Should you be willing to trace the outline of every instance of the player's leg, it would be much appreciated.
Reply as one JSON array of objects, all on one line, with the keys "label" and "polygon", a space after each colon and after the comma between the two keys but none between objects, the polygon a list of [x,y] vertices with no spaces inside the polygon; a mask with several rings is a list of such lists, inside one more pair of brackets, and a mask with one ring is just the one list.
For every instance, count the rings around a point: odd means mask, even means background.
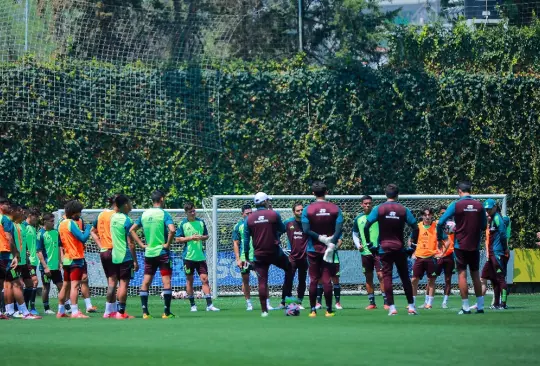
[{"label": "player's leg", "polygon": [[268,297],[268,272],[270,264],[264,261],[259,261],[255,260],[254,264],[258,279],[258,289],[262,315],[264,317],[268,315],[267,299]]},{"label": "player's leg", "polygon": [[22,266],[27,268],[23,268],[25,269],[21,271],[21,278],[24,286],[23,291],[23,297],[26,307],[30,309],[30,300],[31,300],[33,284],[31,278],[29,270],[27,266]]},{"label": "player's leg", "polygon": [[192,312],[196,312],[197,310],[195,302],[194,289],[193,290],[194,277],[195,267],[192,261],[188,260],[184,260],[184,273],[186,277],[186,290],[190,304],[191,310]]},{"label": "player's leg", "polygon": [[52,279],[45,275],[43,271],[41,271],[42,287],[42,294],[41,296],[45,314],[51,315],[55,313],[50,309],[49,300],[50,291]]},{"label": "player's leg", "polygon": [[495,278],[494,284],[496,283],[499,289],[500,295],[500,300],[498,308],[501,309],[506,309],[507,305],[506,304],[508,292],[508,288],[506,280],[506,266],[504,262],[504,256],[493,255],[493,259],[494,275],[494,280]]},{"label": "player's leg", "polygon": [[[422,258],[416,258],[413,265],[412,270],[412,276],[411,281],[413,298],[413,302],[416,306],[415,300],[416,300],[419,282],[423,277],[424,273],[424,262]],[[427,288],[426,290],[426,295],[427,293]],[[422,307],[426,306],[424,304]]]},{"label": "player's leg", "polygon": [[93,313],[97,312],[97,307],[92,305],[91,298],[91,293],[88,282],[87,266],[86,261],[85,262],[84,266],[82,270],[83,272],[83,276],[80,285],[80,289],[82,296],[84,299],[87,314],[88,313]]},{"label": "player's leg", "polygon": [[321,277],[321,268],[320,261],[322,261],[322,256],[318,256],[316,253],[312,255],[308,256],[309,263],[309,267],[308,272],[310,279],[309,289],[310,311],[310,317],[316,317],[317,304],[318,288]]},{"label": "player's leg", "polygon": [[37,267],[33,266],[30,266],[29,269],[30,270],[31,282],[32,290],[30,298],[30,312],[34,315],[38,315],[38,313],[35,307],[36,297],[37,297],[38,281],[37,273],[36,271]]},{"label": "player's leg", "polygon": [[274,260],[273,264],[284,271],[284,281],[282,287],[282,293],[281,308],[285,308],[285,303],[286,303],[285,299],[288,297],[292,297],[292,291],[293,285],[294,275],[291,264],[288,258],[284,253],[280,253]]},{"label": "player's leg", "polygon": [[374,256],[370,255],[370,256],[361,255],[362,266],[362,270],[364,274],[366,283],[366,290],[368,295],[369,305],[364,309],[369,310],[376,309],[375,297],[374,292],[374,281],[373,283],[374,275]]},{"label": "player's leg", "polygon": [[383,282],[389,308],[389,315],[396,315],[397,311],[394,302],[392,276],[394,262],[394,258],[393,253],[385,253],[380,255],[381,262],[383,275]]},{"label": "player's leg", "polygon": [[65,303],[68,298],[69,294],[68,289],[72,288],[71,287],[70,276],[70,266],[63,266],[63,281],[62,286],[58,294],[58,307],[57,318],[62,318],[67,317]]},{"label": "player's leg", "polygon": [[251,311],[253,310],[253,306],[252,306],[250,294],[251,290],[250,283],[250,271],[251,270],[247,269],[246,270],[242,269],[241,271],[242,281],[242,289],[246,302],[246,309],[247,311]]},{"label": "player's leg", "polygon": [[[305,295],[307,283],[307,279],[308,265],[307,260],[303,260],[305,261],[299,266],[298,271],[298,282],[297,295],[300,303],[300,307],[303,311],[304,307],[302,305],[303,300]],[[293,276],[294,278],[294,273]]]},{"label": "player's leg", "polygon": [[480,263],[480,250],[468,252],[467,260],[470,271],[474,289],[475,295],[477,299],[477,313],[484,313],[484,298],[482,292],[482,284],[481,284],[479,267]]},{"label": "player's leg", "polygon": [[399,276],[402,282],[402,285],[407,299],[408,305],[408,311],[409,315],[417,315],[416,310],[414,302],[412,285],[409,276],[408,261],[408,257],[406,253],[402,252],[391,253],[394,255],[394,261]]},{"label": "player's leg", "polygon": [[206,311],[219,311],[221,310],[213,305],[211,290],[209,283],[208,276],[208,269],[206,261],[197,262],[197,266],[196,270],[202,283],[202,288],[205,299],[207,304]]},{"label": "player's leg", "polygon": [[323,292],[325,300],[326,310],[325,316],[333,316],[334,313],[332,307],[333,302],[332,285],[332,276],[335,272],[335,263],[328,263],[322,260],[322,269],[321,280],[323,287]]},{"label": "player's leg", "polygon": [[340,266],[339,262],[334,264],[335,268],[335,272],[331,279],[333,286],[333,292],[336,303],[336,309],[340,310],[343,309],[343,308],[340,302],[341,295],[340,274]]},{"label": "player's leg", "polygon": [[452,255],[443,258],[442,264],[438,270],[439,274],[442,269],[444,272],[444,278],[445,284],[444,291],[444,295],[442,307],[444,308],[448,308],[448,299],[451,293],[451,284],[452,276],[455,271],[455,264],[454,259]]},{"label": "player's leg", "polygon": [[321,308],[322,308],[322,304],[323,290],[322,280],[319,280],[317,284],[316,303],[316,308],[317,310]]},{"label": "player's leg", "polygon": [[129,319],[134,317],[127,314],[126,309],[126,305],[127,301],[129,284],[133,274],[133,261],[130,261],[117,265],[116,277],[118,278],[118,290],[116,296],[118,300],[118,310],[115,316],[117,320],[118,319]]},{"label": "player's leg", "polygon": [[459,249],[455,249],[454,253],[454,257],[456,262],[456,268],[458,272],[458,284],[462,301],[462,308],[459,314],[470,314],[470,307],[468,299],[467,269],[466,252]]},{"label": "player's leg", "polygon": [[386,310],[390,309],[389,308],[385,291],[383,276],[381,260],[379,255],[375,255],[373,256],[374,262],[374,267],[379,283],[380,290],[383,297],[383,302],[385,311]]},{"label": "player's leg", "polygon": [[22,314],[23,318],[28,319],[38,319],[42,317],[31,315],[25,303],[24,298],[23,290],[24,282],[20,277],[15,279],[11,282],[12,286],[13,297],[17,304],[19,312]]},{"label": "player's leg", "polygon": [[151,317],[148,307],[149,288],[153,280],[155,274],[159,267],[159,262],[158,257],[144,257],[144,273],[143,280],[141,286],[139,295],[140,295],[142,311],[143,311],[143,319],[150,319]]},{"label": "player's leg", "polygon": [[108,318],[116,315],[117,310],[117,306],[116,289],[118,281],[116,272],[115,267],[112,262],[112,250],[108,250],[100,253],[100,258],[101,262],[105,275],[107,279],[107,289],[105,311],[103,317]]},{"label": "player's leg", "polygon": [[70,297],[72,313],[71,318],[89,318],[81,312],[78,307],[78,294],[81,287],[82,280],[84,275],[83,266],[78,266],[72,265],[70,269]]},{"label": "player's leg", "polygon": [[432,309],[433,302],[434,298],[435,286],[435,282],[437,275],[437,260],[434,258],[430,258],[426,260],[426,264],[427,268],[426,269],[428,282],[427,285],[426,292],[428,295],[426,304],[425,309]]}]

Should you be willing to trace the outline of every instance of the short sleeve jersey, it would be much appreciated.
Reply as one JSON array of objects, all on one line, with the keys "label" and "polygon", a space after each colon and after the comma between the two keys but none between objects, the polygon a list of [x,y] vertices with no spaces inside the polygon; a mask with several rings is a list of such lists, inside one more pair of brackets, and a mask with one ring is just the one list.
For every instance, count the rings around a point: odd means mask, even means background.
[{"label": "short sleeve jersey", "polygon": [[168,225],[175,225],[170,214],[161,208],[152,208],[145,211],[137,221],[137,225],[143,228],[145,239],[147,246],[145,250],[145,257],[156,257],[165,253],[166,252],[163,246],[167,243],[168,235]]},{"label": "short sleeve jersey", "polygon": [[367,221],[371,223],[379,222],[379,253],[391,252],[404,250],[404,229],[406,224],[412,225],[416,225],[416,220],[408,208],[397,202],[389,201],[376,206],[368,216]]},{"label": "short sleeve jersey", "polygon": [[101,212],[96,219],[93,224],[94,228],[97,230],[101,243],[101,251],[106,251],[112,249],[111,219],[115,212],[114,210],[106,210]]},{"label": "short sleeve jersey", "polygon": [[[177,229],[176,234],[176,238],[183,237],[189,237],[193,235],[208,235],[207,228],[203,220],[196,217],[194,221],[189,221],[186,217],[180,224]],[[193,240],[186,242],[183,251],[182,256],[184,260],[197,261],[205,261],[206,257],[204,249],[204,242],[201,240]]]},{"label": "short sleeve jersey", "polygon": [[[331,202],[325,201],[316,201],[305,207],[302,214],[302,223],[309,223],[310,227],[310,230],[320,235],[333,236],[335,232],[336,224],[343,222],[343,217],[341,209],[338,206]],[[317,240],[313,240],[313,251],[319,253],[324,253],[326,250],[326,245]]]},{"label": "short sleeve jersey", "polygon": [[14,228],[13,223],[6,215],[0,214],[0,252],[7,253],[11,253],[11,247],[10,243],[7,238],[6,233],[13,235]]},{"label": "short sleeve jersey", "polygon": [[113,247],[112,248],[112,260],[114,264],[118,264],[134,260],[128,245],[128,238],[129,232],[133,224],[132,220],[124,213],[114,213],[110,220],[110,229]]},{"label": "short sleeve jersey", "polygon": [[23,227],[25,228],[26,236],[26,246],[29,253],[29,264],[32,266],[38,266],[39,262],[37,255],[37,232],[35,227],[23,221]]},{"label": "short sleeve jersey", "polygon": [[[286,233],[288,241],[288,246],[291,251],[290,254],[290,258],[296,261],[301,261],[307,259],[307,254],[309,243],[311,243],[311,239],[308,235],[304,233],[302,227],[301,222],[297,221],[293,216],[293,218],[287,219],[284,223],[286,229]],[[313,248],[312,244],[310,248]]]},{"label": "short sleeve jersey", "polygon": [[[368,215],[362,213],[357,216],[353,222],[353,232],[359,234],[363,248],[361,255],[372,255],[371,251],[367,247],[367,245],[364,230],[367,220]],[[375,247],[379,245],[379,227],[377,222],[373,223],[369,230],[370,235],[370,239]]]},{"label": "short sleeve jersey", "polygon": [[[245,223],[244,219],[241,219],[235,226],[233,230],[232,236],[232,240],[235,241],[240,241],[239,251],[240,253],[240,258],[241,262],[246,260],[245,256],[244,247],[244,239]],[[253,260],[254,251],[253,246],[253,241],[250,237],[250,240],[249,261]]]},{"label": "short sleeve jersey", "polygon": [[276,211],[269,209],[257,209],[245,219],[246,224],[244,236],[245,236],[244,244],[252,238],[255,259],[262,257],[270,257],[279,252],[279,240],[280,236],[285,230],[281,216]]},{"label": "short sleeve jersey", "polygon": [[[55,229],[48,231],[42,228],[38,233],[37,238],[37,251],[41,251],[45,261],[50,270],[59,270],[60,263],[59,262],[59,232]],[[40,263],[40,270],[43,270],[43,267]]]},{"label": "short sleeve jersey", "polygon": [[424,225],[423,223],[419,223],[419,233],[417,247],[415,253],[416,257],[423,258],[427,258],[437,255],[437,250],[438,244],[436,230],[436,223],[434,222],[430,225]]}]

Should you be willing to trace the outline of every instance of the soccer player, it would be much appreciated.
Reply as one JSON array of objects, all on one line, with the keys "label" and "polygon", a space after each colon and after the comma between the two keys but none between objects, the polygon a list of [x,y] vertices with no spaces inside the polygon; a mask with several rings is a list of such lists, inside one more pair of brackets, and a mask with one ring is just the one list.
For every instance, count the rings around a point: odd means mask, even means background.
[{"label": "soccer player", "polygon": [[[340,264],[338,252],[342,245],[342,238],[339,238],[336,247],[336,251],[334,255],[333,262],[334,265],[333,270],[331,273],[331,280],[333,287],[333,292],[336,302],[335,306],[337,310],[342,310],[343,308],[340,302],[341,289],[340,280]],[[322,302],[322,297],[321,300]]]},{"label": "soccer player", "polygon": [[[36,250],[37,238],[37,230],[36,230],[41,214],[38,209],[33,208],[28,211],[26,220],[22,222],[22,226],[26,233],[26,246],[28,251],[29,257],[28,263],[32,286],[25,297],[29,299],[27,306],[30,305],[30,312],[35,315],[39,315],[35,307],[35,301],[37,293],[38,280],[37,275],[37,267],[39,263]],[[27,291],[26,286],[24,291]]]},{"label": "soccer player", "polygon": [[394,302],[392,278],[393,265],[395,264],[405,292],[409,306],[407,311],[411,315],[417,315],[416,309],[414,304],[412,284],[409,277],[407,256],[403,239],[405,224],[408,224],[412,230],[412,242],[416,243],[418,239],[418,226],[416,220],[408,208],[395,201],[398,199],[399,191],[397,185],[393,184],[389,184],[385,189],[387,201],[375,207],[368,216],[364,228],[364,234],[368,249],[372,251],[376,251],[375,245],[372,242],[370,228],[377,221],[379,225],[378,248],[383,270],[383,279],[390,316],[397,315],[397,311]]},{"label": "soccer player", "polygon": [[455,218],[456,227],[455,232],[454,254],[458,271],[459,285],[462,301],[462,308],[458,314],[471,314],[468,298],[467,273],[467,267],[470,270],[475,292],[477,299],[477,313],[484,313],[484,299],[482,295],[482,288],[479,271],[480,255],[479,249],[482,231],[486,228],[487,221],[486,216],[486,212],[482,204],[471,197],[471,183],[467,181],[463,181],[458,184],[458,193],[460,197],[457,201],[451,203],[444,214],[440,219],[437,225],[437,232],[438,240],[442,240],[446,223],[451,217]]},{"label": "soccer player", "polygon": [[[258,277],[258,287],[260,303],[261,303],[262,317],[268,317],[268,311],[267,302],[268,294],[268,271],[271,264],[285,271],[284,281],[282,289],[282,304],[287,296],[291,296],[293,277],[291,264],[279,245],[279,241],[280,235],[286,231],[284,224],[279,213],[268,208],[271,197],[262,192],[255,194],[254,201],[256,208],[255,212],[245,218],[244,237],[244,252],[247,259],[249,256],[251,239],[252,240],[254,252],[254,260],[253,264]],[[243,267],[248,268],[251,264],[247,261]]]},{"label": "soccer player", "polygon": [[[454,232],[455,228],[455,222],[450,220],[446,224],[442,248],[439,253],[437,264],[437,278],[444,271],[445,284],[444,295],[442,305],[443,310],[448,308],[448,299],[451,292],[451,284],[452,276],[455,272],[454,247],[455,236]],[[443,215],[448,207],[442,205],[439,210],[439,217]],[[429,295],[433,297],[433,294]]]},{"label": "soccer player", "polygon": [[327,309],[324,316],[331,317],[335,315],[332,309],[332,288],[331,277],[336,274],[333,254],[333,250],[342,233],[343,217],[341,210],[338,206],[333,203],[326,201],[326,196],[328,192],[326,184],[319,180],[312,183],[312,193],[316,196],[316,201],[310,204],[303,209],[302,216],[302,221],[303,231],[310,236],[312,240],[308,244],[309,275],[310,279],[309,294],[311,311],[309,317],[316,317],[316,308],[317,284],[321,279]]},{"label": "soccer player", "polygon": [[436,225],[433,220],[434,211],[430,208],[424,208],[422,212],[422,223],[419,227],[418,238],[417,244],[414,251],[413,258],[415,261],[413,265],[412,272],[413,301],[416,305],[415,301],[417,294],[419,282],[426,273],[428,280],[427,289],[426,287],[427,300],[423,307],[426,309],[432,309],[433,297],[435,289],[435,281],[437,273],[437,260],[435,257],[438,250],[438,244],[436,232]]},{"label": "soccer player", "polygon": [[488,260],[482,272],[482,278],[489,279],[492,281],[494,289],[494,302],[493,307],[497,309],[507,309],[506,305],[508,288],[506,281],[506,274],[509,251],[507,243],[507,233],[505,223],[503,217],[498,211],[496,202],[492,199],[487,199],[483,205],[490,218],[488,228],[489,232],[487,249],[488,255]]},{"label": "soccer player", "polygon": [[148,291],[158,267],[160,271],[163,286],[164,300],[164,312],[162,315],[162,319],[174,318],[170,311],[170,306],[172,298],[171,280],[172,270],[172,258],[170,255],[170,247],[175,235],[175,227],[171,215],[164,210],[165,204],[165,195],[161,190],[157,190],[152,193],[151,197],[154,208],[146,209],[136,223],[129,231],[135,231],[142,227],[146,241],[146,244],[136,240],[137,244],[145,250],[145,261],[143,282],[141,286],[140,293],[143,315],[143,319],[148,319],[152,318],[148,309]]},{"label": "soccer player", "polygon": [[67,289],[70,288],[69,293],[72,313],[70,318],[89,318],[78,310],[78,293],[87,268],[85,264],[85,258],[84,254],[85,244],[90,236],[91,225],[84,226],[82,232],[77,222],[80,218],[83,208],[83,204],[76,200],[71,200],[65,206],[66,219],[61,222],[58,228],[60,241],[64,251],[63,262],[64,282],[61,290],[58,296],[58,309],[57,318],[63,318],[68,316],[65,313],[65,302],[68,294]]},{"label": "soccer player", "polygon": [[288,241],[288,247],[290,251],[289,258],[291,265],[293,279],[298,270],[298,278],[297,297],[299,301],[301,310],[305,308],[301,304],[305,295],[308,266],[307,251],[308,242],[311,242],[311,238],[303,232],[301,220],[303,206],[300,202],[293,205],[293,217],[286,220],[284,224]]},{"label": "soccer player", "polygon": [[375,271],[379,281],[380,288],[383,298],[385,311],[389,309],[386,294],[384,288],[382,266],[380,260],[378,249],[378,241],[379,229],[378,222],[373,223],[370,228],[370,237],[374,247],[374,251],[368,250],[364,232],[364,228],[366,224],[368,215],[373,211],[373,202],[372,197],[368,195],[364,195],[361,199],[361,203],[363,211],[353,220],[353,241],[358,250],[360,251],[362,263],[362,269],[366,279],[366,288],[368,295],[369,305],[364,309],[372,310],[377,308],[375,301],[373,277],[373,272]]},{"label": "soccer player", "polygon": [[196,271],[202,283],[202,289],[207,304],[206,311],[221,311],[213,305],[212,300],[211,292],[208,279],[208,270],[205,253],[203,245],[209,237],[206,225],[203,220],[197,217],[195,207],[192,202],[187,202],[184,206],[184,210],[187,216],[179,225],[176,232],[176,241],[185,244],[183,249],[182,256],[184,264],[184,270],[186,277],[186,289],[190,303],[192,312],[196,312],[197,308],[195,302],[193,287],[194,277]]},{"label": "soccer player", "polygon": [[[17,303],[18,311],[23,319],[33,320],[34,319],[41,319],[41,317],[30,313],[24,301],[23,290],[23,284],[18,271],[20,267],[21,258],[19,250],[22,244],[24,246],[20,225],[15,225],[13,221],[22,221],[22,212],[19,206],[9,202],[9,201],[0,197],[0,275],[0,279],[3,284],[6,307],[6,312],[9,317],[16,317],[15,310],[15,300]],[[26,261],[26,252],[23,255]],[[11,219],[7,216],[11,214]]]},{"label": "soccer player", "polygon": [[253,262],[253,244],[251,239],[250,246],[249,256],[246,261],[245,253],[243,249],[244,247],[244,236],[245,218],[252,213],[252,209],[250,205],[243,205],[241,211],[242,218],[234,227],[232,235],[233,245],[237,266],[239,267],[242,278],[242,288],[246,301],[246,310],[252,312],[253,308],[250,295],[251,290],[249,281],[251,268],[243,268],[243,262]]},{"label": "soccer player", "polygon": [[45,314],[54,316],[55,312],[50,309],[49,302],[49,295],[52,282],[57,288],[60,294],[63,282],[62,275],[60,270],[62,261],[60,253],[59,236],[58,231],[54,227],[54,215],[50,213],[43,214],[43,228],[38,232],[37,239],[37,253],[40,263],[40,270],[43,287],[42,292],[42,298]]},{"label": "soccer player", "polygon": [[112,243],[112,262],[115,268],[116,273],[115,277],[119,282],[117,295],[118,301],[118,310],[115,315],[115,319],[129,319],[134,317],[127,314],[126,309],[126,305],[129,283],[135,271],[138,271],[138,264],[133,241],[140,241],[135,231],[129,231],[134,224],[127,214],[131,211],[131,203],[127,196],[121,194],[116,196],[114,201],[117,211],[110,219]]},{"label": "soccer player", "polygon": [[114,195],[108,199],[110,207],[110,209],[107,209],[100,213],[93,224],[91,235],[95,243],[100,249],[100,257],[103,269],[108,282],[108,287],[106,297],[106,304],[103,318],[111,318],[116,316],[117,308],[115,291],[118,280],[116,276],[116,270],[112,260],[112,250],[113,246],[112,242],[111,225],[111,219],[117,210],[114,202],[118,195]]}]

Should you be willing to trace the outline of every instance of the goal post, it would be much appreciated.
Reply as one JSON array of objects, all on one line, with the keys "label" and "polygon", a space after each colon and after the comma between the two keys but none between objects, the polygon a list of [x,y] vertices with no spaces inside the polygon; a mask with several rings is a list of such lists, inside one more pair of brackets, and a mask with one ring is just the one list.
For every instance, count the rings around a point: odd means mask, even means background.
[{"label": "goal post", "polygon": [[[234,226],[241,218],[241,207],[245,204],[253,204],[253,195],[217,195],[203,200],[203,207],[211,221],[207,224],[212,231],[207,250],[212,253],[213,262],[209,264],[210,280],[215,297],[242,295],[240,273],[235,262],[232,239],[232,231]],[[342,293],[349,294],[355,294],[364,293],[365,277],[362,272],[361,259],[359,253],[355,248],[352,239],[352,223],[354,219],[361,211],[361,195],[329,195],[326,199],[337,204],[342,210],[344,218],[343,233],[343,245],[339,252],[341,277]],[[415,217],[420,220],[422,209],[428,207],[437,209],[442,205],[448,205],[460,197],[457,195],[400,195],[398,201],[410,209]],[[314,201],[314,197],[310,195],[272,195],[272,208],[281,214],[283,220],[293,216],[292,207],[297,202],[305,205]],[[272,266],[268,276],[270,292],[279,293],[283,279],[283,272]],[[507,214],[507,194],[481,194],[472,196],[482,201],[491,198],[498,201],[503,215]],[[383,202],[387,199],[382,195],[372,195],[374,206]],[[394,269],[394,287],[396,291],[402,290],[400,280]],[[444,286],[444,279],[441,275],[437,280],[437,292],[443,291]],[[255,294],[257,287],[256,275],[251,275],[250,284]],[[452,286],[457,289],[457,274],[453,274]],[[281,245],[285,248],[287,241],[284,234],[281,239]],[[482,250],[481,265],[485,263],[486,256]],[[421,288],[425,288],[426,280],[425,277],[420,283]],[[409,236],[410,232],[406,227],[405,238]],[[469,287],[472,292],[472,283],[469,275]],[[378,282],[375,275],[375,283],[378,288]],[[295,287],[298,282],[295,277]]]}]

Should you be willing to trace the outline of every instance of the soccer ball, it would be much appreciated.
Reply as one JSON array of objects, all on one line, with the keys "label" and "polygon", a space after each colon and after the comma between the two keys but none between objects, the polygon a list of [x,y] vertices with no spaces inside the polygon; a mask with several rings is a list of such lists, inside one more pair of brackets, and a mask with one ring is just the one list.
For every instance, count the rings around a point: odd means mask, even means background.
[{"label": "soccer ball", "polygon": [[196,291],[194,294],[195,298],[198,299],[202,299],[204,295],[202,291]]},{"label": "soccer ball", "polygon": [[187,298],[187,292],[185,291],[173,291],[173,298],[176,299],[183,299]]},{"label": "soccer ball", "polygon": [[456,225],[454,221],[447,221],[446,224],[445,231],[447,234],[451,234],[455,232],[455,227]]},{"label": "soccer ball", "polygon": [[300,306],[294,303],[287,306],[285,310],[285,315],[288,316],[299,316],[300,314]]}]

